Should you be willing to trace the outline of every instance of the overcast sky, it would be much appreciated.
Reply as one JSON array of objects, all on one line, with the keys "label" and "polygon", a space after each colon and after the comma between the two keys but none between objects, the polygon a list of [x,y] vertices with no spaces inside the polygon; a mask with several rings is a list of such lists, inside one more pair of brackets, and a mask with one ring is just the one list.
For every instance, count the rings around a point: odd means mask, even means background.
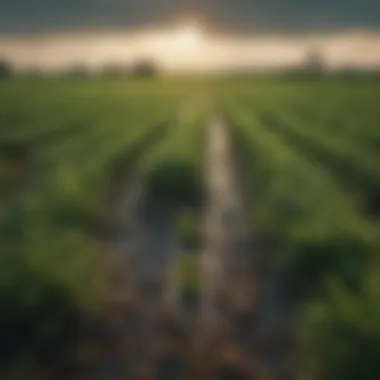
[{"label": "overcast sky", "polygon": [[0,0],[0,34],[5,35],[32,33],[59,32],[76,29],[98,29],[131,28],[153,22],[164,22],[169,18],[190,14],[197,14],[205,22],[216,28],[232,32],[257,31],[305,31],[351,29],[369,29],[380,28],[380,0],[375,0]]},{"label": "overcast sky", "polygon": [[[307,50],[316,46],[322,50],[330,67],[342,65],[355,65],[363,67],[380,66],[380,0],[0,0],[0,58],[5,57],[21,68],[36,65],[49,69],[76,64],[100,66],[108,62],[119,62],[124,64],[142,56],[154,57],[170,70],[182,69],[201,70],[237,66],[273,66],[292,65],[302,61]],[[174,31],[163,33],[167,27],[181,29],[189,20],[199,25],[201,38]]]}]

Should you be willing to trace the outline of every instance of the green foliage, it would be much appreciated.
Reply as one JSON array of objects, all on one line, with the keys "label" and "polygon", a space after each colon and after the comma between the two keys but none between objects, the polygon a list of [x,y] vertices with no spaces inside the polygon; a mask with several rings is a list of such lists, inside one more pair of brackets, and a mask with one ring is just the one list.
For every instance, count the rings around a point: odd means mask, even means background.
[{"label": "green foliage", "polygon": [[190,212],[186,212],[181,214],[178,221],[178,232],[179,243],[182,248],[192,250],[196,249],[200,249],[201,244],[202,240],[202,221],[200,217],[192,214]]},{"label": "green foliage", "polygon": [[195,253],[181,253],[178,259],[178,272],[180,290],[183,292],[190,291],[199,291],[201,284],[201,265],[200,256]]},{"label": "green foliage", "polygon": [[377,107],[372,107],[367,99],[380,99],[379,87],[374,85],[314,84],[305,82],[304,84],[262,84],[255,89],[246,85],[230,89],[230,93],[225,96],[225,113],[231,124],[234,137],[241,147],[240,152],[252,205],[252,219],[256,228],[274,241],[280,254],[276,263],[284,280],[283,286],[290,287],[292,296],[298,296],[299,319],[295,328],[299,336],[299,363],[302,368],[299,379],[318,380],[376,380],[379,374],[380,340],[379,265],[377,257],[379,251],[378,230],[378,204],[379,160],[377,123],[380,115]]},{"label": "green foliage", "polygon": [[334,283],[329,286],[329,297],[322,301],[311,303],[302,316],[299,337],[303,350],[303,374],[306,378],[322,380],[335,380],[339,379],[350,380],[371,380],[377,378],[380,370],[379,358],[380,354],[380,301],[379,264],[367,271],[364,283],[359,292],[354,293],[348,292],[341,286]]},{"label": "green foliage", "polygon": [[54,340],[58,339],[63,329],[67,327],[67,319],[74,316],[79,317],[99,306],[99,302],[103,296],[105,282],[98,256],[95,246],[82,235],[74,232],[69,233],[50,225],[46,225],[43,219],[37,219],[40,215],[34,212],[30,215],[22,210],[18,210],[18,227],[8,225],[16,223],[11,220],[2,220],[1,226],[0,285],[0,305],[1,309],[0,326],[1,345],[0,360],[19,355],[26,350],[32,350],[37,354],[43,346]]},{"label": "green foliage", "polygon": [[352,198],[346,195],[327,173],[313,164],[275,133],[266,127],[259,118],[245,108],[234,103],[229,109],[229,117],[235,127],[235,133],[244,136],[238,140],[248,147],[241,150],[245,158],[249,175],[247,180],[253,195],[253,216],[255,225],[277,242],[282,252],[278,265],[290,278],[297,288],[313,293],[318,289],[325,276],[333,273],[351,283],[360,279],[363,263],[377,251],[373,240],[377,229],[367,221],[364,216],[358,213],[352,202]]},{"label": "green foliage", "polygon": [[[1,365],[19,361],[27,355],[30,362],[57,350],[66,339],[66,331],[88,316],[94,317],[105,301],[106,287],[105,258],[93,229],[104,206],[107,193],[114,178],[111,172],[116,169],[119,177],[129,172],[134,160],[143,153],[147,143],[151,144],[163,137],[161,125],[173,114],[177,104],[178,93],[171,95],[169,91],[165,97],[155,88],[145,85],[131,85],[129,91],[122,85],[83,83],[74,85],[65,83],[24,84],[26,83],[8,83],[0,89],[0,103],[1,133],[8,145],[25,146],[30,154],[32,148],[35,161],[29,168],[31,181],[0,195],[0,357]],[[6,157],[0,156],[0,183],[7,186],[13,177],[14,168]]]},{"label": "green foliage", "polygon": [[327,234],[320,236],[306,236],[300,237],[289,244],[284,256],[284,260],[283,264],[289,284],[292,288],[294,293],[304,296],[314,296],[324,290],[324,286],[326,279],[332,276],[339,279],[352,289],[357,288],[361,282],[363,275],[363,268],[370,257],[369,246],[367,242],[348,234],[341,233],[340,235]]},{"label": "green foliage", "polygon": [[[205,112],[210,103],[202,98],[211,93],[195,83],[168,83],[158,81],[98,82],[57,82],[25,83],[8,81],[0,87],[0,121],[1,143],[25,146],[35,161],[30,167],[31,182],[0,194],[0,268],[0,359],[21,358],[27,351],[46,352],[64,335],[66,326],[81,316],[95,313],[104,300],[105,280],[93,227],[102,210],[110,183],[131,173],[138,174],[149,196],[184,210],[201,205],[204,195],[203,181]],[[380,93],[378,85],[306,82],[223,84],[218,88],[226,118],[230,125],[247,190],[246,198],[251,201],[252,221],[258,233],[273,239],[280,253],[276,266],[292,288],[305,299],[318,297],[319,301],[300,305],[300,349],[305,355],[304,378],[319,380],[375,379],[379,371],[377,360],[380,354],[378,264],[375,258],[378,251],[379,156],[378,101]],[[182,290],[198,291],[200,286],[199,256],[183,253],[178,262]],[[184,249],[196,249],[200,240],[200,227],[195,217],[185,213],[178,222],[178,236]],[[0,186],[8,187],[12,174],[6,159],[0,157]],[[177,107],[185,99],[187,107]],[[194,96],[198,102],[188,102]]]},{"label": "green foliage", "polygon": [[194,107],[185,110],[188,112],[180,112],[179,117],[170,131],[168,138],[158,145],[152,151],[146,158],[140,168],[142,180],[146,187],[150,196],[166,203],[181,207],[198,206],[201,202],[203,197],[202,162],[203,155],[204,125],[204,110],[200,107]]},{"label": "green foliage", "polygon": [[188,206],[200,204],[201,199],[201,184],[198,177],[193,163],[176,157],[169,157],[164,158],[148,172],[147,171],[145,184],[154,198],[162,200],[165,202]]},{"label": "green foliage", "polygon": [[0,63],[0,81],[3,80],[11,78],[13,74],[13,70],[12,65],[10,62],[3,60],[1,60]]}]

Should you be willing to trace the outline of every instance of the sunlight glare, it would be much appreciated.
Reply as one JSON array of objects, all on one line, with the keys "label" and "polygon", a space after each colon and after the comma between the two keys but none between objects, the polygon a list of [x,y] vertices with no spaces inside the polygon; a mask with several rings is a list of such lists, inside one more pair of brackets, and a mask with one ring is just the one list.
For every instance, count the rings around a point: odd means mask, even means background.
[{"label": "sunlight glare", "polygon": [[190,25],[190,24],[182,27],[178,29],[176,37],[178,45],[186,51],[193,51],[199,47],[201,43],[202,39],[202,33],[200,29],[195,25]]}]

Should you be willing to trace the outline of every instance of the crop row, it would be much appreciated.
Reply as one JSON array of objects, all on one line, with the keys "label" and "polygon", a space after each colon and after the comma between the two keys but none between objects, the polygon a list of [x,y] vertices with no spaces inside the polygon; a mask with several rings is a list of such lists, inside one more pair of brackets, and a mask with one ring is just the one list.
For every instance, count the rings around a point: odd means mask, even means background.
[{"label": "crop row", "polygon": [[[185,145],[180,139],[192,138],[186,123],[178,121],[178,109],[184,98],[175,92],[164,94],[146,91],[133,95],[117,88],[104,95],[103,103],[99,94],[95,98],[91,92],[80,97],[72,90],[72,100],[67,93],[68,101],[59,106],[43,92],[35,95],[48,102],[38,101],[38,112],[24,99],[27,106],[24,110],[22,102],[12,110],[1,113],[2,145],[5,149],[0,161],[2,188],[0,208],[1,262],[0,306],[3,311],[0,321],[0,360],[8,360],[30,350],[37,356],[48,351],[63,337],[72,317],[87,314],[94,316],[104,300],[106,285],[104,267],[97,243],[97,226],[108,191],[117,177],[126,177],[134,170],[145,174],[145,166],[156,165],[154,159],[150,165],[143,165],[142,161],[148,161],[147,149],[159,150],[159,146],[168,146],[161,151],[171,151],[168,147],[183,144],[176,157],[180,157],[192,148],[189,139]],[[9,114],[21,112],[30,123],[13,128]]]},{"label": "crop row", "polygon": [[[379,158],[378,154],[364,145],[359,143],[355,136],[351,137],[344,133],[336,133],[329,125],[328,121],[318,118],[307,119],[286,104],[266,102],[257,102],[252,111],[266,128],[281,136],[283,139],[311,161],[320,166],[339,182],[342,188],[353,195],[363,211],[368,215],[375,216],[379,214],[379,207],[380,173],[378,163]],[[246,108],[250,108],[249,104],[245,104]],[[374,129],[376,121],[372,122]]]},{"label": "crop row", "polygon": [[348,280],[354,282],[368,256],[374,253],[376,247],[375,240],[375,228],[352,207],[351,200],[340,188],[326,171],[315,165],[301,152],[264,124],[262,119],[244,106],[230,102],[226,115],[231,125],[238,149],[243,158],[247,185],[252,203],[252,222],[264,234],[270,236],[273,241],[277,241],[282,253],[280,257],[285,270],[289,270],[294,275],[293,280],[306,289],[306,285],[313,287],[323,281],[328,273],[334,273]]},{"label": "crop row", "polygon": [[[378,175],[376,164],[376,152],[371,144],[366,150],[366,138],[355,140],[354,136],[362,134],[359,124],[354,131],[338,134],[321,115],[315,121],[312,116],[333,107],[335,95],[339,106],[350,115],[347,98],[339,95],[343,88],[336,88],[333,94],[323,88],[317,93],[307,87],[304,100],[297,91],[273,91],[271,96],[248,90],[244,98],[227,95],[224,109],[242,168],[251,210],[251,221],[258,236],[268,237],[270,242],[265,252],[276,252],[273,282],[281,287],[281,303],[287,304],[292,312],[294,324],[291,330],[297,341],[297,378],[336,379],[373,378],[378,373],[377,354],[380,340],[379,317],[379,246],[377,222],[353,203],[351,192],[356,181],[356,190],[367,197],[376,190]],[[351,106],[361,108],[370,124],[364,133],[369,135],[372,127],[375,136],[376,119],[364,110],[368,106],[358,98]],[[341,127],[354,128],[344,121]],[[278,321],[284,316],[277,315]],[[313,96],[317,104],[311,102]]]}]

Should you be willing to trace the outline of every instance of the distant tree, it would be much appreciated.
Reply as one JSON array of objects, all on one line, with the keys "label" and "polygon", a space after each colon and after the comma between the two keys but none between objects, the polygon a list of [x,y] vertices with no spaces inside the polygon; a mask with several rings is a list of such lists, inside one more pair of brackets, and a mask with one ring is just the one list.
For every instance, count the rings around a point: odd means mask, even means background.
[{"label": "distant tree", "polygon": [[89,68],[85,65],[79,64],[75,65],[74,65],[67,70],[66,75],[67,76],[70,78],[77,79],[82,79],[86,78],[90,76],[90,72]]},{"label": "distant tree", "polygon": [[43,78],[45,74],[42,68],[41,68],[37,66],[32,66],[23,70],[22,75],[23,78],[28,79],[34,80]]},{"label": "distant tree", "polygon": [[324,57],[322,53],[319,49],[313,48],[307,52],[305,61],[304,66],[304,68],[307,74],[314,75],[322,75],[325,71],[325,61]]},{"label": "distant tree", "polygon": [[129,69],[123,65],[115,63],[111,63],[106,65],[105,65],[102,70],[102,75],[108,78],[117,78],[125,76],[129,73]]},{"label": "distant tree", "polygon": [[159,73],[159,69],[157,65],[153,60],[147,59],[144,59],[136,61],[132,68],[132,75],[136,77],[143,78],[152,78],[157,77]]},{"label": "distant tree", "polygon": [[353,65],[347,64],[345,66],[341,68],[338,72],[338,76],[344,79],[350,80],[354,79],[359,78],[363,75],[358,68]]},{"label": "distant tree", "polygon": [[7,79],[11,77],[13,73],[13,71],[12,66],[10,62],[6,60],[1,60],[0,63],[0,80]]}]

